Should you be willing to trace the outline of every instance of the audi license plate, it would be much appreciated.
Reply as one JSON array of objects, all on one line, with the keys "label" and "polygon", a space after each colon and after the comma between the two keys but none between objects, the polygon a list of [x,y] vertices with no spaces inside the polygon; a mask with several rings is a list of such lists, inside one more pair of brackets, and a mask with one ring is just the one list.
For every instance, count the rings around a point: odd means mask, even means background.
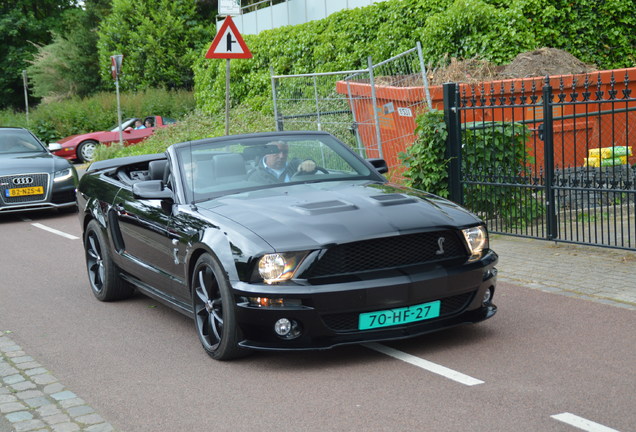
[{"label": "audi license plate", "polygon": [[30,187],[16,188],[8,189],[4,192],[6,197],[15,197],[33,195],[40,195],[44,194],[44,188],[41,186],[34,187]]},{"label": "audi license plate", "polygon": [[392,309],[367,313],[363,313],[359,315],[359,330],[364,330],[406,324],[438,317],[440,314],[441,301],[437,301],[401,308]]}]

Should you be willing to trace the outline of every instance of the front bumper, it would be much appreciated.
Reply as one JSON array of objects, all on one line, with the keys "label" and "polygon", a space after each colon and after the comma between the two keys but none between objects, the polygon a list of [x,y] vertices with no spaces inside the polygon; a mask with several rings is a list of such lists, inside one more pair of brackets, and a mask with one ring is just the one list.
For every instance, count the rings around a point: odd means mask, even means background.
[{"label": "front bumper", "polygon": [[[492,317],[498,311],[491,298],[487,303],[482,302],[487,290],[494,294],[496,283],[496,264],[498,256],[490,250],[480,261],[450,269],[441,268],[402,270],[369,275],[363,280],[317,285],[296,286],[256,285],[237,283],[234,287],[237,298],[237,321],[244,339],[238,344],[247,348],[263,350],[287,350],[326,349],[339,345],[408,338],[467,323],[475,323]],[[441,301],[440,315],[432,319],[377,329],[358,330],[358,318],[361,313],[406,307],[437,300]],[[296,322],[301,331],[299,337],[289,340],[279,336],[274,331],[274,325],[281,317]],[[260,297],[294,299],[299,306],[260,307],[252,305],[246,300],[251,297]]]},{"label": "front bumper", "polygon": [[53,152],[54,155],[61,157],[70,161],[73,161],[77,159],[77,155],[74,146],[73,148],[58,150],[60,151]]},{"label": "front bumper", "polygon": [[59,209],[69,209],[76,206],[76,198],[77,174],[74,174],[73,178],[58,183],[52,182],[45,186],[48,190],[45,197],[41,199],[30,200],[26,200],[18,202],[7,202],[0,196],[0,214]]}]

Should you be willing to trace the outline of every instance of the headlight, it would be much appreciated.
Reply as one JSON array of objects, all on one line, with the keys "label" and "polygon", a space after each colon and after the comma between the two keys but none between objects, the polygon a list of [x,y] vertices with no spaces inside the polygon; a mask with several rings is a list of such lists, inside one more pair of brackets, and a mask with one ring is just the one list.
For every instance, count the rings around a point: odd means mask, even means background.
[{"label": "headlight", "polygon": [[258,270],[260,275],[266,283],[270,284],[287,280],[292,278],[296,269],[306,254],[305,252],[299,253],[284,253],[266,254],[258,261]]},{"label": "headlight", "polygon": [[66,180],[72,177],[73,175],[71,167],[60,171],[57,171],[54,176],[54,182],[58,182]]},{"label": "headlight", "polygon": [[462,231],[468,247],[471,253],[471,258],[470,256],[469,261],[474,261],[480,259],[483,255],[484,251],[489,248],[489,244],[487,231],[484,226],[478,226],[470,228],[464,229]]}]

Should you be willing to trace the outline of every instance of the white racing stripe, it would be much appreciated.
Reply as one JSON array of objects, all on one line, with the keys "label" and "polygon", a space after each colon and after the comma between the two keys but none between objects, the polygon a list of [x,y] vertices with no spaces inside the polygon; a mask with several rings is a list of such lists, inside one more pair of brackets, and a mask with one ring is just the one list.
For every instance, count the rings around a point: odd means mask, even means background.
[{"label": "white racing stripe", "polygon": [[368,343],[362,345],[368,348],[379,352],[421,368],[468,386],[482,384],[485,382],[469,376],[445,367],[429,361],[377,343]]},{"label": "white racing stripe", "polygon": [[565,412],[557,415],[552,415],[551,417],[559,421],[563,422],[580,429],[589,432],[620,432],[616,430],[583,418],[570,413]]},{"label": "white racing stripe", "polygon": [[63,232],[46,226],[39,223],[33,223],[32,225],[36,227],[50,232],[61,236],[72,240],[77,240],[80,238],[73,235],[69,234]]}]

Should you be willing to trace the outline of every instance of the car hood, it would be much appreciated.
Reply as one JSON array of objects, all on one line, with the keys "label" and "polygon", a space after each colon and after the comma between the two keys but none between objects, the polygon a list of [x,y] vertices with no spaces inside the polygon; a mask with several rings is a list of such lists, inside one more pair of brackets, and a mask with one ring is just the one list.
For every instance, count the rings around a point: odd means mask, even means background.
[{"label": "car hood", "polygon": [[198,204],[200,211],[210,211],[230,219],[255,233],[278,251],[295,250],[381,237],[433,229],[474,225],[480,221],[477,217],[454,203],[424,192],[388,184],[356,184],[340,182],[321,183],[292,185],[227,196]]},{"label": "car hood", "polygon": [[56,143],[63,144],[72,142],[81,141],[88,139],[97,139],[101,136],[109,132],[99,131],[97,132],[93,132],[89,133],[72,135],[55,141]]},{"label": "car hood", "polygon": [[26,173],[43,172],[49,173],[67,168],[71,165],[64,159],[52,155],[48,153],[43,152],[41,153],[35,153],[9,154],[0,155],[0,175],[13,175]]}]

